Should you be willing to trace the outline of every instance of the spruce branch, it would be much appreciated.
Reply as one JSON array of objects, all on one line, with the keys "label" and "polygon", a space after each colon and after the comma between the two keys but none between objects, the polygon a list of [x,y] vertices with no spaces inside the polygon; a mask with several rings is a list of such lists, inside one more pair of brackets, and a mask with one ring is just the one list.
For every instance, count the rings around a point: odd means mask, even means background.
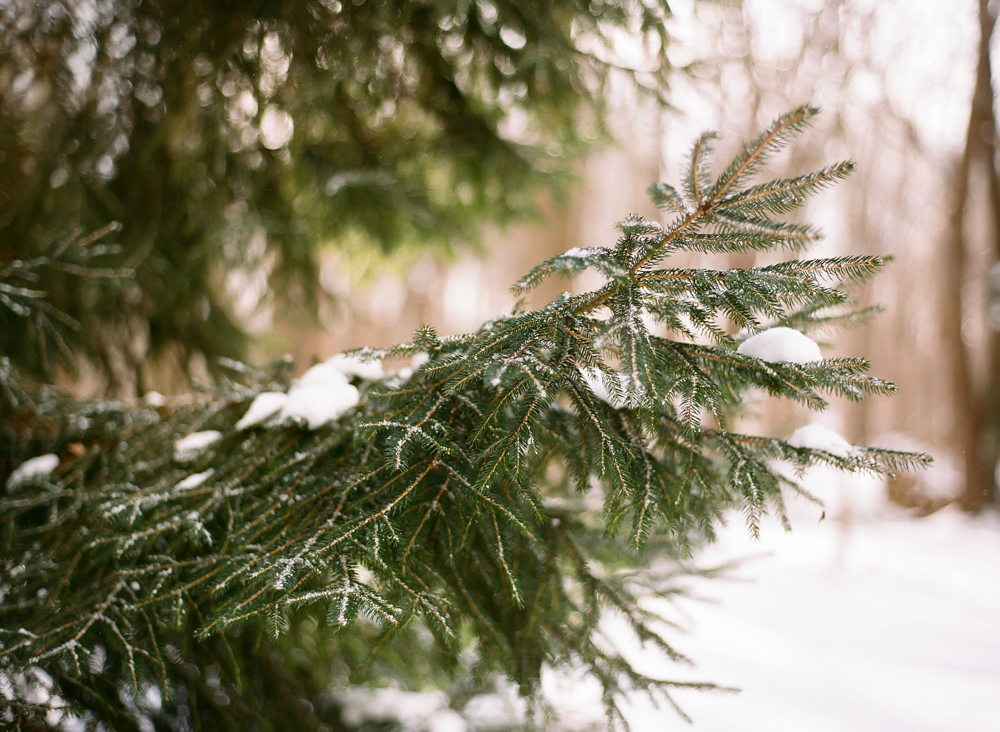
[{"label": "spruce branch", "polygon": [[30,322],[39,359],[44,371],[49,369],[49,343],[55,346],[62,357],[69,363],[76,363],[68,339],[67,330],[79,330],[80,323],[49,300],[53,273],[59,273],[86,279],[129,279],[135,274],[131,269],[106,267],[95,263],[106,257],[121,253],[116,245],[97,243],[121,229],[119,222],[113,222],[85,236],[82,229],[78,229],[65,236],[39,255],[25,260],[17,259],[7,262],[0,262],[0,304],[13,314]]},{"label": "spruce branch", "polygon": [[[61,426],[51,448],[61,459],[53,474],[18,482],[0,501],[7,599],[0,607],[0,678],[24,677],[33,667],[58,668],[84,690],[73,702],[106,720],[124,703],[108,691],[107,677],[132,696],[153,682],[169,700],[186,654],[238,653],[212,645],[227,638],[280,645],[305,618],[321,618],[342,651],[373,627],[365,668],[377,663],[377,652],[419,624],[433,635],[439,652],[454,665],[464,642],[476,638],[483,671],[501,671],[528,695],[536,694],[543,665],[581,662],[601,684],[610,717],[619,720],[622,695],[641,690],[674,704],[673,689],[712,685],[681,683],[640,673],[600,635],[600,618],[612,608],[623,616],[637,638],[683,661],[637,602],[644,591],[669,597],[673,589],[623,580],[615,570],[647,569],[655,556],[689,557],[729,510],[740,510],[752,535],[770,510],[784,517],[784,494],[809,494],[800,477],[812,464],[886,475],[926,463],[924,455],[867,448],[844,450],[731,432],[728,419],[754,388],[822,410],[829,394],[855,399],[893,392],[892,384],[869,376],[865,359],[765,358],[743,353],[748,337],[773,328],[828,326],[870,313],[855,308],[848,289],[882,268],[880,257],[804,259],[745,269],[713,270],[665,267],[660,263],[676,250],[729,251],[799,248],[814,232],[771,218],[848,171],[846,163],[797,178],[744,188],[751,174],[813,114],[805,108],[781,118],[712,181],[709,135],[696,143],[684,201],[667,185],[653,187],[653,199],[676,215],[668,225],[629,216],[614,247],[575,249],[540,264],[514,287],[522,293],[552,274],[597,269],[607,281],[594,291],[559,297],[538,311],[517,310],[461,337],[441,338],[427,326],[407,345],[352,354],[367,361],[426,353],[426,360],[406,373],[340,372],[332,360],[290,385],[280,371],[229,364],[223,383],[200,399],[167,409],[81,402],[32,394],[10,370],[0,369],[4,415],[23,413],[30,394],[34,424],[49,420]],[[259,393],[303,389],[323,374],[329,388],[353,395],[352,405],[316,426],[292,410],[239,429],[236,424]],[[170,447],[191,434],[202,435],[201,449],[181,460]],[[86,665],[101,647],[113,663],[98,675]],[[35,719],[21,699],[8,705],[11,718]],[[651,317],[668,331],[650,332]]]}]

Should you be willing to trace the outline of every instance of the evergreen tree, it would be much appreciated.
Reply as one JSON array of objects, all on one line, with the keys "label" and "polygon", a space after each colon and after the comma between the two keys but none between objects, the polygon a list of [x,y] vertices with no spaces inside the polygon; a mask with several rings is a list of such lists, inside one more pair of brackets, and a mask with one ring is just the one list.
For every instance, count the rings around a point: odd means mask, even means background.
[{"label": "evergreen tree", "polygon": [[[805,107],[780,118],[714,178],[710,177],[712,134],[697,141],[682,192],[660,182],[649,193],[670,219],[665,225],[630,215],[613,248],[572,249],[541,264],[515,286],[522,293],[548,276],[597,270],[605,284],[578,295],[564,294],[539,311],[517,309],[467,335],[442,339],[426,326],[408,344],[321,363],[289,385],[285,362],[259,370],[229,361],[221,385],[187,404],[160,407],[75,401],[47,389],[29,389],[6,362],[0,374],[6,467],[34,454],[9,477],[3,502],[0,626],[0,714],[16,730],[74,717],[114,729],[277,729],[338,727],[335,707],[324,700],[336,658],[387,675],[410,663],[479,680],[500,671],[530,697],[537,693],[542,664],[582,664],[602,685],[609,718],[617,721],[623,693],[638,690],[669,701],[681,683],[645,675],[601,638],[599,620],[606,611],[618,612],[641,640],[682,661],[638,599],[675,591],[669,577],[647,571],[653,559],[687,557],[731,508],[741,510],[752,533],[769,510],[784,518],[785,495],[809,494],[797,479],[812,464],[884,474],[922,462],[924,456],[849,445],[818,430],[800,430],[788,440],[739,433],[728,428],[753,389],[823,410],[825,393],[854,399],[893,392],[892,384],[864,375],[869,363],[859,358],[824,359],[802,330],[854,322],[864,315],[846,291],[884,265],[878,256],[796,259],[741,270],[671,268],[666,261],[675,252],[800,251],[817,237],[814,229],[778,219],[851,170],[845,162],[800,177],[751,185],[750,179],[815,113]],[[419,356],[414,369],[382,374],[378,359]],[[420,628],[434,636],[433,650],[420,653]],[[650,319],[664,326],[670,338],[651,333]],[[461,650],[478,650],[472,667]]]},{"label": "evergreen tree", "polygon": [[[456,240],[472,240],[483,221],[503,221],[530,211],[540,188],[560,188],[570,155],[603,133],[605,85],[616,68],[659,97],[666,67],[665,2],[551,0],[543,5],[506,0],[234,2],[14,0],[0,9],[0,261],[31,260],[68,230],[120,222],[121,266],[133,266],[137,276],[123,285],[63,278],[49,296],[82,326],[78,350],[111,379],[111,393],[142,389],[142,361],[172,354],[184,368],[192,355],[240,357],[245,338],[223,282],[228,271],[264,272],[286,301],[315,302],[315,249],[324,243],[351,241],[386,249],[411,245],[446,247]],[[41,372],[29,324],[0,310],[0,350],[34,373]],[[623,32],[643,34],[653,47],[655,64],[640,74],[615,64],[614,38]]]}]

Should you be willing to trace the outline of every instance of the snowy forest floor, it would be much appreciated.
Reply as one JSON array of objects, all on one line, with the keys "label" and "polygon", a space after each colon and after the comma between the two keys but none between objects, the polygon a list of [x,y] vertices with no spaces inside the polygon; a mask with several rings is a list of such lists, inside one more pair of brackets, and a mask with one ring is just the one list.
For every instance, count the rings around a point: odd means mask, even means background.
[{"label": "snowy forest floor", "polygon": [[[1000,513],[993,511],[974,518],[950,507],[920,519],[887,503],[882,482],[818,470],[806,477],[804,485],[824,501],[825,510],[801,499],[788,506],[793,531],[785,532],[777,520],[764,521],[759,542],[750,539],[741,515],[733,514],[715,542],[695,558],[701,568],[737,563],[722,579],[687,579],[688,596],[653,608],[687,632],[667,629],[664,637],[696,663],[693,667],[679,666],[657,653],[639,648],[621,624],[612,619],[603,626],[609,638],[646,674],[679,680],[706,681],[740,689],[739,693],[677,692],[675,698],[694,723],[689,725],[669,707],[655,708],[644,698],[635,699],[627,713],[634,732],[685,730],[696,732],[978,732],[1000,729]],[[514,692],[476,697],[458,715],[448,709],[444,694],[356,689],[346,695],[345,719],[396,720],[406,729],[434,732],[520,728],[523,709]],[[558,730],[602,730],[607,728],[597,682],[584,676],[547,670],[543,675],[543,693],[559,713]]]},{"label": "snowy forest floor", "polygon": [[[701,566],[744,560],[726,579],[696,580],[689,585],[698,599],[684,599],[668,613],[689,631],[667,636],[698,665],[682,672],[685,677],[741,688],[738,694],[680,692],[676,698],[694,721],[690,727],[672,711],[637,702],[630,715],[635,732],[685,728],[697,732],[776,732],[808,730],[812,732],[977,732],[1000,728],[1000,517],[995,512],[971,518],[950,507],[924,518],[915,518],[881,500],[882,486],[821,471],[813,474],[806,484],[826,501],[826,518],[819,522],[820,508],[803,502],[790,507],[793,530],[785,533],[776,520],[764,524],[759,542],[750,541],[740,516],[734,515],[717,542],[698,557]],[[586,682],[549,675],[546,693],[564,712],[564,722],[580,729],[600,720],[599,696]],[[678,678],[677,665],[661,666],[662,675]],[[847,522],[837,518],[849,504],[853,515]]]}]

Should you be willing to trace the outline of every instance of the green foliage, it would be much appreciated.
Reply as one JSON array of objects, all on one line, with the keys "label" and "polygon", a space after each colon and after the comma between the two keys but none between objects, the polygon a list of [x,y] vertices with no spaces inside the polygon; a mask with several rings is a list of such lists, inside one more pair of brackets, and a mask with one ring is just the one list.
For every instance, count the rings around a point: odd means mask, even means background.
[{"label": "green foliage", "polygon": [[[48,250],[29,260],[14,260],[0,265],[0,353],[9,353],[16,350],[16,318],[26,322],[35,347],[33,354],[42,370],[48,370],[50,351],[54,346],[67,362],[74,363],[73,351],[67,340],[70,331],[80,331],[81,323],[52,304],[49,293],[56,291],[69,280],[80,278],[87,280],[121,280],[129,278],[134,274],[131,270],[97,266],[96,262],[120,252],[119,247],[99,242],[109,234],[121,228],[116,222],[86,236],[79,229]],[[26,353],[21,355],[22,363],[29,358]]]},{"label": "green foliage", "polygon": [[[285,300],[315,297],[315,248],[350,237],[384,249],[413,245],[447,247],[456,240],[473,238],[484,220],[503,221],[531,210],[539,188],[560,187],[570,155],[603,133],[605,85],[616,67],[612,41],[623,31],[643,34],[656,51],[656,66],[644,74],[620,70],[659,95],[666,70],[665,2],[555,0],[538,6],[516,2],[334,2],[250,3],[113,0],[95,5],[49,0],[16,0],[0,8],[0,233],[0,261],[32,259],[67,230],[122,222],[123,264],[137,270],[133,284],[77,282],[52,294],[57,307],[85,325],[81,351],[114,375],[116,356],[136,363],[125,343],[148,338],[148,352],[237,356],[244,340],[224,286],[224,274],[234,270],[264,271]],[[27,326],[13,322],[5,351],[25,367]]]},{"label": "green foliage", "polygon": [[[845,456],[728,430],[729,418],[754,388],[822,410],[827,394],[857,399],[894,390],[891,384],[865,375],[867,361],[852,358],[776,364],[737,353],[740,338],[772,325],[816,323],[852,310],[846,287],[872,275],[883,263],[878,256],[796,260],[742,270],[684,270],[661,265],[671,252],[800,249],[814,234],[770,217],[800,205],[803,196],[849,170],[844,164],[792,180],[746,188],[750,174],[814,113],[803,108],[781,118],[713,181],[709,178],[705,139],[696,146],[686,198],[660,183],[651,195],[675,215],[667,225],[629,216],[614,248],[572,250],[541,264],[516,285],[523,292],[551,274],[597,269],[606,281],[594,291],[562,296],[538,311],[517,310],[461,337],[441,338],[427,326],[408,345],[360,354],[367,359],[425,354],[429,357],[414,373],[354,380],[362,400],[342,418],[314,432],[286,422],[237,431],[233,425],[256,393],[288,387],[281,363],[261,372],[234,364],[218,391],[186,405],[158,409],[50,400],[29,405],[9,371],[5,419],[57,423],[63,462],[54,475],[19,487],[2,500],[5,600],[0,607],[0,669],[7,680],[41,666],[57,679],[60,695],[113,725],[137,716],[125,702],[153,683],[172,704],[153,719],[165,726],[181,706],[204,727],[280,729],[286,722],[207,704],[195,705],[182,665],[215,653],[214,668],[225,669],[225,693],[253,708],[262,654],[286,644],[298,626],[324,618],[328,630],[308,634],[353,659],[360,641],[379,659],[382,645],[425,626],[433,636],[442,668],[459,672],[461,651],[474,638],[479,678],[499,670],[530,696],[537,692],[542,664],[581,664],[600,681],[612,721],[625,692],[640,690],[669,701],[677,686],[712,687],[648,677],[602,638],[600,619],[618,613],[642,642],[682,661],[639,598],[674,592],[672,579],[647,570],[652,559],[688,556],[730,509],[741,509],[752,533],[768,510],[784,516],[784,494],[805,491],[778,463],[798,474],[812,464],[884,474],[922,462],[925,456],[859,447]],[[168,448],[184,434],[217,429],[222,436],[191,462],[179,463]],[[294,664],[275,673],[315,696],[324,681],[295,675]],[[10,718],[25,724],[40,712],[23,698],[7,702]],[[671,338],[650,333],[649,317],[665,325]],[[100,644],[107,663],[91,663]]]}]

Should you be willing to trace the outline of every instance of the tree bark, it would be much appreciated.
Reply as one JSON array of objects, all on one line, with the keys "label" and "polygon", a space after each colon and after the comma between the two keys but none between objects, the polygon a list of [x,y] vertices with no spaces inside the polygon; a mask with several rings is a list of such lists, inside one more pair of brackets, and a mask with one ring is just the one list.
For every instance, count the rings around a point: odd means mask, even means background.
[{"label": "tree bark", "polygon": [[990,9],[988,0],[979,0],[980,37],[975,85],[966,136],[966,144],[956,172],[954,205],[949,222],[950,239],[945,270],[946,292],[943,310],[945,344],[950,354],[955,385],[955,439],[964,459],[966,479],[960,501],[965,510],[977,510],[994,498],[993,464],[996,458],[996,432],[999,421],[997,388],[1000,384],[1000,343],[992,329],[988,340],[989,356],[988,383],[981,386],[976,383],[970,356],[962,339],[963,297],[968,249],[967,213],[974,177],[985,176],[985,180],[977,179],[988,187],[987,214],[995,259],[1000,255],[997,239],[1000,232],[1000,188],[995,167],[996,122],[993,104],[992,74],[989,49],[997,15]]},{"label": "tree bark", "polygon": [[[983,154],[983,169],[988,179],[989,194],[988,201],[988,222],[992,246],[991,293],[995,299],[1000,290],[993,281],[993,272],[1000,263],[1000,176],[997,169],[997,137],[998,131],[994,101],[994,74],[988,53],[989,46],[987,41],[986,52],[986,90],[982,93],[990,95],[984,111],[985,118],[980,126],[981,140],[985,147]],[[990,318],[988,337],[989,359],[989,390],[987,396],[988,420],[984,427],[992,449],[990,453],[989,494],[980,497],[982,504],[972,500],[969,505],[974,509],[986,502],[995,503],[1000,495],[995,481],[993,467],[1000,457],[1000,326]],[[997,20],[996,6],[991,10],[988,6],[988,0],[981,0],[980,21],[982,31],[989,39],[995,31]],[[969,499],[977,498],[970,495]]]}]

